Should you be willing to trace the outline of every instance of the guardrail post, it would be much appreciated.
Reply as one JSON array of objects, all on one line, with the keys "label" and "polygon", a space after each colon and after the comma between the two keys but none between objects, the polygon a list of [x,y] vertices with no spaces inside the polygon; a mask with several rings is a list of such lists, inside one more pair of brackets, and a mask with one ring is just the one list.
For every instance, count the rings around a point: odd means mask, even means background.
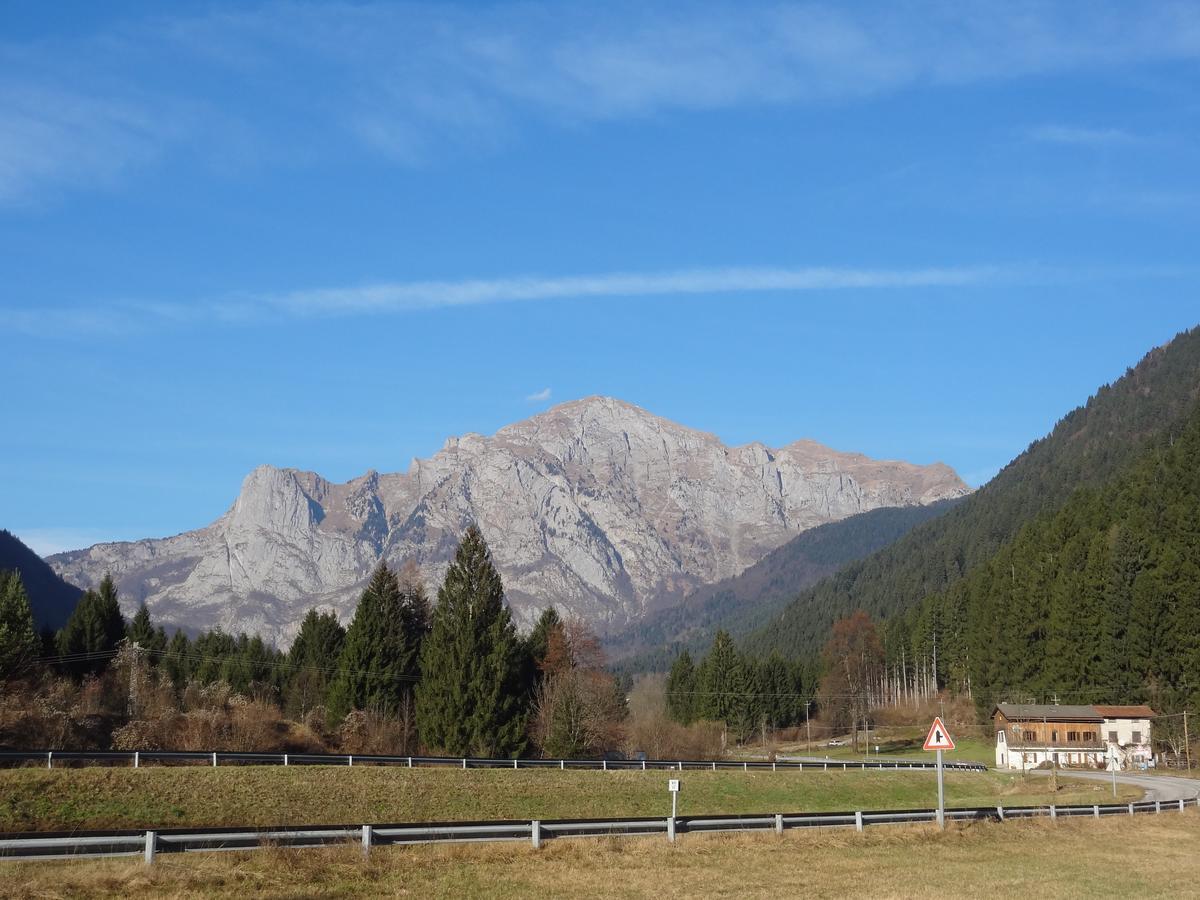
[{"label": "guardrail post", "polygon": [[1178,808],[1180,812],[1184,812],[1185,803],[1184,799],[1180,798],[1178,802]]},{"label": "guardrail post", "polygon": [[641,761],[641,765],[642,771],[646,771],[646,761],[647,760],[643,759]]},{"label": "guardrail post", "polygon": [[541,828],[539,820],[531,820],[531,838],[532,848],[536,850],[540,848],[541,842]]},{"label": "guardrail post", "polygon": [[467,767],[467,762],[466,758],[462,758],[462,768],[464,771]]},{"label": "guardrail post", "polygon": [[1005,821],[1004,810],[1002,805],[997,805],[996,809],[999,821],[1003,822]]},{"label": "guardrail post", "polygon": [[716,763],[715,760],[712,764],[712,771],[716,772]]},{"label": "guardrail post", "polygon": [[515,771],[518,767],[518,761],[515,757],[513,761],[513,767]]},{"label": "guardrail post", "polygon": [[782,835],[784,830],[783,815],[781,814],[775,814],[775,829],[777,834]]},{"label": "guardrail post", "polygon": [[1050,805],[1050,817],[1052,821],[1056,821],[1057,815],[1056,805]]},{"label": "guardrail post", "polygon": [[348,758],[348,766],[352,767],[353,765],[353,755],[349,755]]},{"label": "guardrail post", "polygon": [[407,759],[408,761],[408,768],[412,768],[413,766],[413,759],[410,755]]},{"label": "guardrail post", "polygon": [[138,751],[134,751],[133,763],[134,769],[139,768],[139,759],[140,755]]},{"label": "guardrail post", "polygon": [[847,764],[845,763],[843,763],[843,771],[848,771]]},{"label": "guardrail post", "polygon": [[602,769],[603,771],[607,771],[607,760],[603,758],[602,763]]},{"label": "guardrail post", "polygon": [[674,817],[667,817],[667,832],[668,840],[673,843],[676,841],[676,822]]},{"label": "guardrail post", "polygon": [[560,760],[560,770],[565,770],[565,760],[561,759]]},{"label": "guardrail post", "polygon": [[748,772],[748,762],[743,762],[744,772]]},{"label": "guardrail post", "polygon": [[1093,805],[1094,818],[1099,819],[1100,817],[1099,805]]},{"label": "guardrail post", "polygon": [[863,819],[863,814],[861,810],[855,812],[855,823],[856,831],[861,832],[863,831],[864,824]]},{"label": "guardrail post", "polygon": [[1156,814],[1161,813],[1161,801],[1155,799],[1155,810]]},{"label": "guardrail post", "polygon": [[217,768],[217,753],[213,751],[211,755],[212,759],[212,766]]},{"label": "guardrail post", "polygon": [[52,768],[52,751],[47,752],[47,768],[50,769]]},{"label": "guardrail post", "polygon": [[157,832],[148,830],[145,834],[144,857],[144,861],[147,865],[151,864],[155,861],[157,840]]},{"label": "guardrail post", "polygon": [[283,764],[285,767],[289,766],[289,754],[285,753],[283,756]]},{"label": "guardrail post", "polygon": [[363,825],[361,838],[362,844],[362,852],[364,857],[369,855],[373,842],[373,829],[371,825]]},{"label": "guardrail post", "polygon": [[772,762],[772,771],[775,772],[776,770],[776,763],[773,759]]},{"label": "guardrail post", "polygon": [[1128,805],[1129,816],[1135,816],[1134,802],[1130,802]]}]

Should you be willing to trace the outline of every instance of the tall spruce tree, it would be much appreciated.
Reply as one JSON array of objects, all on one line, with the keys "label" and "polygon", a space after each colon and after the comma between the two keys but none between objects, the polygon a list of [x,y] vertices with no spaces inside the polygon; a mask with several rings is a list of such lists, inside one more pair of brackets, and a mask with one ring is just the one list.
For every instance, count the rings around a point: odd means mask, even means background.
[{"label": "tall spruce tree", "polygon": [[97,590],[86,590],[58,637],[58,648],[61,655],[71,658],[64,661],[64,669],[78,675],[102,671],[107,665],[118,644],[126,636],[126,626],[120,611],[116,586],[110,574],[106,573]]},{"label": "tall spruce tree", "polygon": [[315,609],[310,609],[302,622],[301,627],[287,655],[288,676],[285,702],[289,712],[302,716],[325,701],[329,686],[334,677],[345,642],[346,632],[333,612],[320,613]]},{"label": "tall spruce tree", "polygon": [[143,601],[128,627],[128,639],[144,651],[149,651],[148,662],[155,663],[160,659],[160,653],[166,649],[167,639],[164,631],[161,627],[155,628],[148,610]]},{"label": "tall spruce tree", "polygon": [[696,670],[690,654],[685,648],[673,662],[668,676],[666,688],[666,707],[668,715],[674,720],[682,724],[689,724],[696,719]]},{"label": "tall spruce tree", "polygon": [[338,671],[329,689],[328,713],[331,721],[339,721],[352,709],[371,710],[390,717],[399,714],[411,693],[418,671],[420,650],[424,635],[424,625],[417,610],[423,599],[405,593],[396,574],[384,563],[379,563],[362,595],[348,630],[338,662]]},{"label": "tall spruce tree", "polygon": [[455,755],[506,756],[518,754],[525,746],[526,700],[521,680],[522,671],[520,642],[505,602],[501,578],[494,568],[483,534],[472,524],[464,534],[438,594],[438,602],[433,612],[432,628],[421,657],[421,680],[417,688],[417,724],[423,742],[429,747]]},{"label": "tall spruce tree", "polygon": [[0,571],[0,680],[25,672],[39,653],[40,641],[35,630],[31,607],[19,571]]},{"label": "tall spruce tree", "polygon": [[195,668],[195,662],[192,657],[192,648],[191,643],[186,634],[180,630],[176,630],[168,644],[163,659],[163,669],[171,679],[173,684],[177,688],[181,688],[186,685]]},{"label": "tall spruce tree", "polygon": [[752,685],[750,675],[729,634],[723,630],[719,630],[698,674],[698,717],[724,722],[737,739],[743,739],[754,726],[756,699],[752,695]]}]

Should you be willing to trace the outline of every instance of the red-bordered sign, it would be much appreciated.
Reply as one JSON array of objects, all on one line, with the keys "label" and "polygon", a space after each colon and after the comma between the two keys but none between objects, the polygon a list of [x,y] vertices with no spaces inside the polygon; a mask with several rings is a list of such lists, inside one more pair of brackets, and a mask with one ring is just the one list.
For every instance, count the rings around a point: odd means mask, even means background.
[{"label": "red-bordered sign", "polygon": [[935,717],[924,743],[924,749],[928,751],[943,750],[955,750],[955,744],[939,717]]}]

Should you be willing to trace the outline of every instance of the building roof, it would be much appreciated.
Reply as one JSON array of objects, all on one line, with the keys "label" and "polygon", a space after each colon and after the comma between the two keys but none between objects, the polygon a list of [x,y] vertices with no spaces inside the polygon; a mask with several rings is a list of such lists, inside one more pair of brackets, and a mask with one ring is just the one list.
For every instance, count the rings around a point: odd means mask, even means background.
[{"label": "building roof", "polygon": [[1157,715],[1149,706],[1143,705],[1095,705],[1094,710],[1105,718],[1129,718],[1133,719],[1152,718]]},{"label": "building roof", "polygon": [[997,710],[1009,720],[1083,721],[1101,722],[1104,718],[1096,706],[1084,705],[1018,704],[1002,703],[996,705],[993,715]]}]

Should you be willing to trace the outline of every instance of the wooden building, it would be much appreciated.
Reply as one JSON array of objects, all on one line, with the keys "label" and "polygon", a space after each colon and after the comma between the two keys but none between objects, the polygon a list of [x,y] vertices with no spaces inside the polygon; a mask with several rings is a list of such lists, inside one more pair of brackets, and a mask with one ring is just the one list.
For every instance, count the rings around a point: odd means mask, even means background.
[{"label": "wooden building", "polygon": [[1094,706],[1002,703],[993,708],[992,716],[996,734],[996,765],[1000,768],[1017,769],[1032,768],[1051,761],[1062,767],[1104,768],[1108,758],[1108,746],[1103,735],[1104,717]]}]

